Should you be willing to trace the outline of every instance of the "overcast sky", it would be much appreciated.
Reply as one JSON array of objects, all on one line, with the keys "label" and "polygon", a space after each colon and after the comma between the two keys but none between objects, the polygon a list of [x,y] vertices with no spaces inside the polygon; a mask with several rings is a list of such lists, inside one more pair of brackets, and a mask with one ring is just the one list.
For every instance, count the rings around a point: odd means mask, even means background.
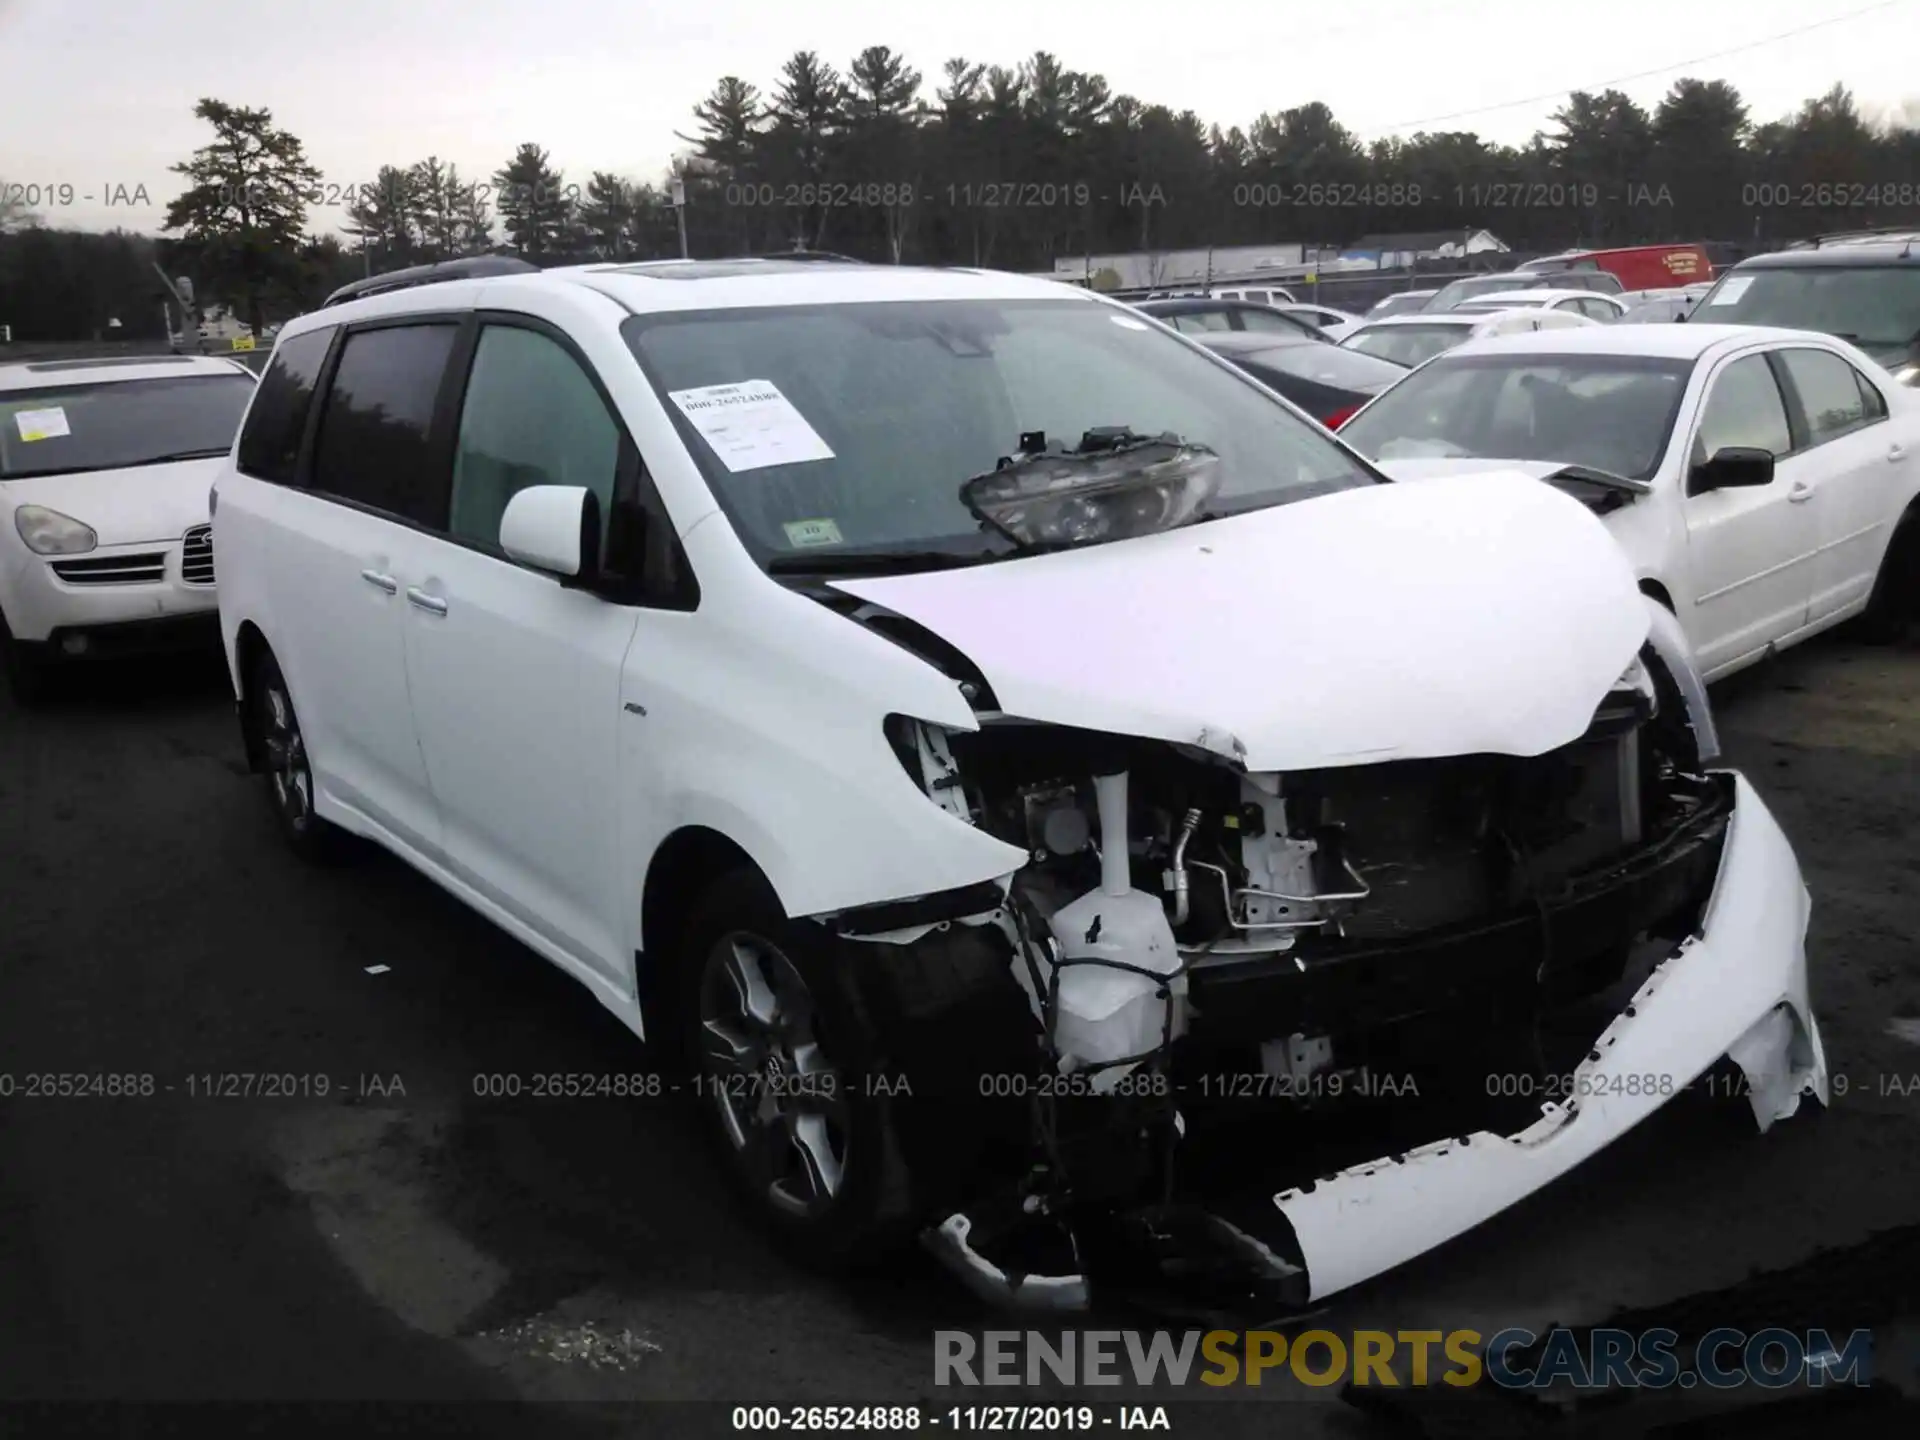
[{"label": "overcast sky", "polygon": [[[923,72],[928,100],[947,57],[1011,65],[1041,48],[1069,67],[1103,74],[1115,90],[1229,126],[1317,98],[1364,139],[1423,128],[1466,129],[1516,144],[1544,126],[1566,91],[1614,83],[1650,107],[1680,74],[1725,79],[1740,88],[1758,120],[1780,118],[1836,81],[1849,85],[1869,115],[1899,113],[1920,125],[1920,0],[1651,0],[1463,0],[1349,0],[1341,5],[1295,0],[1102,0],[969,0],[952,6],[893,0],[704,0],[684,6],[615,0],[0,0],[0,180],[75,188],[72,204],[40,207],[47,224],[155,229],[179,181],[167,170],[210,136],[190,111],[201,95],[268,109],[301,139],[330,187],[370,182],[379,166],[437,154],[478,179],[499,167],[522,140],[540,143],[573,181],[598,168],[656,181],[692,124],[690,109],[728,72],[770,91],[788,55],[810,47],[841,69],[861,47],[887,43]],[[144,186],[151,205],[108,208],[106,198]],[[1062,180],[1065,176],[946,177],[950,180]],[[313,212],[310,228],[334,229],[339,213]]]}]

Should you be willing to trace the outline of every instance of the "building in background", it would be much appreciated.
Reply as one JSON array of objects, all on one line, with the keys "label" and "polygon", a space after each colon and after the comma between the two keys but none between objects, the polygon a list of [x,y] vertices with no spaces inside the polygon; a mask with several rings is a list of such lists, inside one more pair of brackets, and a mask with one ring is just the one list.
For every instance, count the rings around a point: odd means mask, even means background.
[{"label": "building in background", "polygon": [[1366,235],[1341,251],[1341,259],[1380,269],[1410,268],[1418,263],[1452,259],[1463,260],[1470,256],[1487,253],[1508,253],[1510,248],[1489,230],[1469,230],[1448,231],[1416,232]]}]

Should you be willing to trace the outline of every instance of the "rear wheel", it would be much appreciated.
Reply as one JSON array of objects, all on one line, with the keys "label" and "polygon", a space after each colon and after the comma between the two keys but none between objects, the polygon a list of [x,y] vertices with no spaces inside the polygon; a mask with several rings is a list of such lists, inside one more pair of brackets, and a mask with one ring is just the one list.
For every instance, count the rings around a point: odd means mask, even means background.
[{"label": "rear wheel", "polygon": [[702,897],[685,931],[679,1020],[700,1112],[737,1187],[765,1224],[806,1258],[841,1268],[883,1256],[903,1238],[908,1207],[905,1170],[892,1134],[890,1106],[867,1078],[873,1073],[874,1046],[821,937],[787,918],[766,881],[745,869],[723,876]]},{"label": "rear wheel", "polygon": [[254,667],[248,693],[263,751],[268,798],[281,831],[296,854],[312,862],[328,862],[341,856],[347,836],[315,812],[313,778],[304,738],[285,678],[271,653],[263,654]]}]

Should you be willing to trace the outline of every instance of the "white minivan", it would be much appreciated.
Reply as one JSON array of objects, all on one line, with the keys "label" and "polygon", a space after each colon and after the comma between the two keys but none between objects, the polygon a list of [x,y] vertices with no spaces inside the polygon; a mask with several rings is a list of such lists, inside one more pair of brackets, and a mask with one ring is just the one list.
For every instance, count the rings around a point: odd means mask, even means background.
[{"label": "white minivan", "polygon": [[[1671,617],[1645,599],[1599,518],[1526,474],[1477,473],[1400,486],[1231,363],[1115,302],[1042,280],[977,272],[745,258],[422,276],[288,323],[216,492],[221,621],[248,755],[295,850],[318,858],[349,834],[381,844],[571,975],[658,1051],[664,1090],[696,1103],[744,1196],[809,1255],[852,1261],[916,1236],[981,1293],[1010,1302],[1078,1306],[1108,1271],[1238,1277],[1298,1304],[1346,1288],[1470,1228],[1580,1163],[1728,1056],[1762,1129],[1828,1089],[1802,951],[1809,901],[1791,848],[1750,784],[1722,766],[1706,695]],[[1394,1157],[1327,1175],[1324,1154],[1283,1143],[1279,1114],[1304,1102],[1345,1116],[1346,1153]],[[1425,1144],[1378,1135],[1382,1075],[1432,1077]],[[1583,1099],[1560,1107],[1487,1077],[1545,1068]],[[1186,1158],[1219,1121],[1241,1136],[1229,1179]]]}]

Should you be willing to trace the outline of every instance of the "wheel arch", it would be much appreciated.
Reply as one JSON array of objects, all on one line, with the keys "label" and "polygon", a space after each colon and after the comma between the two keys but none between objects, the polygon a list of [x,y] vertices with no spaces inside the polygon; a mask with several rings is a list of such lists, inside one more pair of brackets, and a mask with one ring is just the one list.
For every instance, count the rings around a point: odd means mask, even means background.
[{"label": "wheel arch", "polygon": [[707,886],[721,875],[736,869],[751,869],[772,887],[765,870],[739,842],[709,825],[687,824],[670,833],[654,851],[643,880],[636,954],[635,996],[643,1025],[651,1031],[651,1020],[664,1015],[663,1004],[670,1004],[681,937]]},{"label": "wheel arch", "polygon": [[256,708],[252,703],[251,688],[253,677],[261,661],[274,653],[263,633],[252,620],[241,622],[235,636],[234,648],[235,691],[247,764],[252,773],[262,773],[265,768],[265,740],[260,733]]}]

